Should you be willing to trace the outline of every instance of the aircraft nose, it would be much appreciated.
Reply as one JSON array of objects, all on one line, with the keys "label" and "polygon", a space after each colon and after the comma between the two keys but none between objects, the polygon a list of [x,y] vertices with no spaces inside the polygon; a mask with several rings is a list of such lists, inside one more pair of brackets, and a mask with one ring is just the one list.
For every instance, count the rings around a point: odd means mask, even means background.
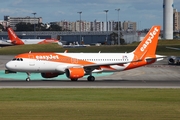
[{"label": "aircraft nose", "polygon": [[13,65],[11,61],[7,63],[6,63],[5,67],[9,70],[12,70],[13,69]]}]

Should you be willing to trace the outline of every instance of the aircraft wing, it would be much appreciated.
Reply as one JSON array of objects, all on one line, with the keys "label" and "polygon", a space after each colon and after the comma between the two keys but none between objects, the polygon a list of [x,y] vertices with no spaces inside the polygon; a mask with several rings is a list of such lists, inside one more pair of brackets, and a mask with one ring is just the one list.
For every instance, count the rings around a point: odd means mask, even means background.
[{"label": "aircraft wing", "polygon": [[60,72],[64,72],[66,68],[77,67],[81,67],[87,69],[85,70],[90,70],[99,69],[101,65],[102,66],[103,66],[118,65],[123,66],[123,64],[127,64],[128,63],[141,61],[142,60],[137,60],[135,61],[127,61],[119,62],[115,62],[111,63],[113,62],[105,63],[97,63],[85,65],[81,66],[83,65],[79,65],[71,66],[73,65],[67,66],[63,66],[62,68],[62,65],[58,66],[57,66],[56,70],[58,70]]}]

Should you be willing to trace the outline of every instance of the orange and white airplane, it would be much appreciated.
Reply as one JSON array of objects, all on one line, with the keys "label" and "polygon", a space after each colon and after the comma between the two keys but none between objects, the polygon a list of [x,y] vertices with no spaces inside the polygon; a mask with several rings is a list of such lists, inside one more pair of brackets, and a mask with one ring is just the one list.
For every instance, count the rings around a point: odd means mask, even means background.
[{"label": "orange and white airplane", "polygon": [[12,28],[9,27],[7,28],[8,32],[8,36],[10,40],[7,40],[7,42],[14,44],[12,45],[17,45],[32,44],[39,44],[54,43],[59,43],[57,44],[62,45],[61,41],[60,43],[59,40],[55,39],[20,39],[15,33]]},{"label": "orange and white airplane", "polygon": [[156,49],[158,41],[158,39],[160,31],[160,26],[153,26],[135,50],[129,53],[70,53],[66,52],[62,53],[33,53],[29,52],[29,53],[20,54],[14,57],[14,59],[10,61],[6,64],[6,68],[10,71],[19,72],[26,72],[27,76],[26,81],[30,81],[30,73],[41,73],[42,77],[47,78],[51,78],[56,77],[59,75],[66,74],[67,77],[73,81],[77,81],[80,78],[86,75],[90,75],[87,78],[88,81],[95,81],[95,77],[91,75],[93,74],[91,73],[104,72],[114,72],[132,69],[135,68],[154,63],[155,61],[162,60],[165,56],[156,55]]}]

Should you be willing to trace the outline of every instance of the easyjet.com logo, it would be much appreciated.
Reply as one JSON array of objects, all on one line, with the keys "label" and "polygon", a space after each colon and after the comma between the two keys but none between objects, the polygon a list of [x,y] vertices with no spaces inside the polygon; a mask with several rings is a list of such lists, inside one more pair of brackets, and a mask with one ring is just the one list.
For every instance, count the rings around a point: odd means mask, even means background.
[{"label": "easyjet.com logo", "polygon": [[140,49],[142,52],[146,49],[149,44],[152,43],[152,40],[159,30],[158,31],[157,27],[155,27],[153,32],[150,32],[148,39],[147,39]]}]

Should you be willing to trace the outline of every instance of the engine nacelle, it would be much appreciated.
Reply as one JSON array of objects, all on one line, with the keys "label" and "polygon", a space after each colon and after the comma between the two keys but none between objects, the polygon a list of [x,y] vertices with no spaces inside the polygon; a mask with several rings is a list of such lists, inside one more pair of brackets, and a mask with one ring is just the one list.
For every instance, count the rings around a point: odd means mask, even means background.
[{"label": "engine nacelle", "polygon": [[58,76],[60,74],[58,73],[41,73],[41,76],[44,78],[53,78]]},{"label": "engine nacelle", "polygon": [[180,57],[172,56],[171,55],[168,59],[168,64],[173,65],[180,65]]},{"label": "engine nacelle", "polygon": [[66,69],[65,73],[66,71],[66,76],[71,79],[77,79],[83,77],[85,73],[84,69],[80,67],[71,67],[73,68]]}]

